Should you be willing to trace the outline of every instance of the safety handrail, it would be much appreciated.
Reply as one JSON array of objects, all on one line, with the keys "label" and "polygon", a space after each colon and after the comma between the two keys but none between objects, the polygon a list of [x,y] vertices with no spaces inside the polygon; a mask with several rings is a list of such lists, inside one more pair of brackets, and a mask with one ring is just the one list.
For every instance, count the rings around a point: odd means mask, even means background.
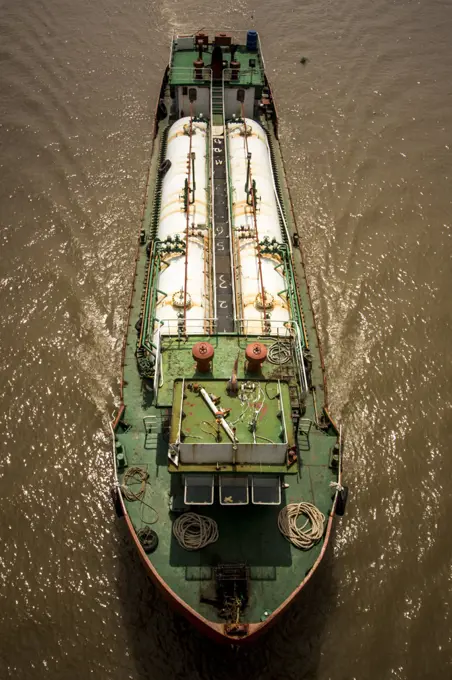
[{"label": "safety handrail", "polygon": [[[223,27],[210,27],[207,29],[202,28],[202,31],[208,30],[209,34],[223,33],[227,33],[231,34],[232,42],[235,43],[234,38],[237,36],[242,36],[246,37],[249,29],[237,29],[233,27],[221,26]],[[183,33],[179,33],[175,30],[172,35],[172,40],[180,38],[187,38],[194,37],[201,32],[199,28],[189,28]]]},{"label": "safety handrail", "polygon": [[259,32],[258,34],[257,32],[258,53],[262,62],[262,66],[265,71],[265,64],[262,49]]},{"label": "safety handrail", "polygon": [[156,334],[157,336],[156,342],[155,357],[155,368],[153,385],[154,389],[154,392],[157,397],[158,393],[160,373],[159,371],[160,367],[160,363],[161,341],[161,325],[157,330]]},{"label": "safety handrail", "polygon": [[287,443],[287,433],[285,416],[283,400],[282,395],[281,385],[281,381],[279,379],[278,382],[279,404],[280,407],[281,419],[283,431],[284,439],[283,443]]},{"label": "safety handrail", "polygon": [[[170,67],[169,78],[170,80],[176,78],[183,78],[188,80],[188,84],[193,84],[194,88],[198,82],[207,81],[212,81],[212,73],[211,68],[207,67],[196,68],[195,65],[191,67]],[[196,81],[193,81],[193,73],[196,71],[201,71],[202,78],[196,79]]]},{"label": "safety handrail", "polygon": [[254,78],[257,77],[257,83],[262,82],[259,71],[255,69],[239,69],[236,80],[232,77],[234,69],[228,67],[223,69],[223,76],[225,80],[232,81],[232,85],[240,85],[246,79],[246,85],[254,84]]},{"label": "safety handrail", "polygon": [[[307,394],[309,391],[303,354],[302,334],[298,323],[294,320],[278,320],[272,319],[271,323],[280,324],[289,330],[286,326],[290,325],[294,328],[296,337],[295,348],[295,357],[302,391]],[[156,348],[156,358],[154,380],[154,390],[156,394],[158,393],[160,373],[159,363],[161,352],[161,340],[162,336],[172,336],[171,330],[173,327],[177,333],[179,319],[167,319],[159,321],[160,325],[157,333]],[[248,335],[248,331],[247,326],[252,323],[256,323],[256,320],[243,318],[235,320],[243,335]],[[187,322],[192,322],[196,325],[206,321],[210,322],[214,334],[216,330],[217,317],[194,319],[187,319]],[[271,338],[275,337],[272,333],[268,333],[264,336]],[[255,335],[263,337],[263,333],[256,333]],[[200,332],[194,332],[193,335],[200,335]],[[189,335],[187,327],[184,334]]]},{"label": "safety handrail", "polygon": [[[187,318],[185,331],[184,335],[186,336],[190,335],[190,325],[195,325],[199,327],[203,324],[207,323],[211,325],[213,335],[216,331],[216,325],[218,320],[216,316],[212,317],[192,318]],[[180,326],[180,319],[174,318],[176,319],[161,319],[157,322],[160,324],[159,331],[161,336],[172,335],[169,330],[174,329],[177,331]],[[196,330],[191,334],[196,335],[210,335]]]},{"label": "safety handrail", "polygon": [[113,472],[114,486],[119,488],[119,482],[117,473],[116,450],[116,442],[115,433],[113,427],[113,423],[115,419],[114,411],[111,418],[109,421],[109,427],[111,432],[112,440],[112,462]]},{"label": "safety handrail", "polygon": [[291,320],[285,323],[291,323],[294,327],[297,335],[298,345],[298,353],[299,373],[300,371],[300,364],[302,369],[300,376],[300,380],[302,384],[303,391],[307,394],[309,390],[308,386],[306,373],[303,354],[303,347],[301,337],[301,331],[297,322],[293,320]]},{"label": "safety handrail", "polygon": [[[303,392],[308,393],[309,390],[304,362],[302,336],[299,324],[294,320],[282,320],[272,319],[270,323],[275,324],[280,324],[285,327],[289,324],[293,326],[295,330],[297,342],[295,344],[295,352],[297,361],[300,380]],[[235,320],[241,329],[243,335],[248,335],[247,328],[248,324],[255,324],[257,319],[248,319],[243,318]],[[255,334],[266,337],[276,337],[271,333],[261,334]]]}]

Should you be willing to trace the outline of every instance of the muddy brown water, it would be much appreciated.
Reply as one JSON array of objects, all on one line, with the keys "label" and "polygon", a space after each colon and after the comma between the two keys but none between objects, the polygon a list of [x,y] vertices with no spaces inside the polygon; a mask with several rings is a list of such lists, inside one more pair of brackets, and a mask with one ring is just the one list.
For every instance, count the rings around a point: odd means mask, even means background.
[{"label": "muddy brown water", "polygon": [[[451,285],[452,5],[446,0],[416,2],[380,0],[237,2],[220,6],[189,0],[171,2],[59,0],[3,0],[0,10],[0,168],[1,172],[0,331],[2,421],[0,465],[0,677],[18,680],[98,678],[112,680],[210,679],[421,680],[452,677],[451,564]],[[214,648],[169,609],[144,576],[120,524],[114,520],[108,494],[110,478],[107,420],[118,401],[121,347],[147,161],[150,150],[152,113],[172,31],[207,26],[259,29],[279,108],[282,138],[327,365],[332,413],[346,428],[345,476],[351,490],[346,518],[338,521],[330,551],[295,607],[263,641],[242,652]]]}]

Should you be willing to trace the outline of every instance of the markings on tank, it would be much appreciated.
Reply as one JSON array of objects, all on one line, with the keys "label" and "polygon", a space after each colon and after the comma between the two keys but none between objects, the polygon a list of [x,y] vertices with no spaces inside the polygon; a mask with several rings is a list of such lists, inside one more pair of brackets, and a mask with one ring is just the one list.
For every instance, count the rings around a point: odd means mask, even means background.
[{"label": "markings on tank", "polygon": [[230,249],[229,218],[226,177],[225,142],[224,137],[216,136],[213,139],[213,159],[214,179],[213,183],[214,205],[214,224],[215,244],[214,248],[216,272],[215,284],[218,293],[217,298],[218,330],[223,331],[232,330],[231,323],[231,310],[233,306]]}]

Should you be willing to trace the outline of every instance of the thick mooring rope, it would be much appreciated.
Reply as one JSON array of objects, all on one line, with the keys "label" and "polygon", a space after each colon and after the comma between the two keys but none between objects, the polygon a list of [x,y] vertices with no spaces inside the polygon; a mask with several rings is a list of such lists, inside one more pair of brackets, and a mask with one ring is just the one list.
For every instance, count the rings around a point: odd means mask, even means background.
[{"label": "thick mooring rope", "polygon": [[[123,483],[121,486],[121,490],[125,498],[130,501],[141,500],[145,493],[147,480],[149,476],[146,470],[140,467],[131,467],[126,470],[123,479]],[[140,488],[135,493],[129,486],[130,483],[136,484],[140,484]]]},{"label": "thick mooring rope", "polygon": [[[287,540],[300,549],[305,550],[309,550],[322,538],[324,529],[325,516],[317,507],[310,503],[306,502],[288,504],[280,512],[278,518],[278,528]],[[304,524],[300,527],[297,526],[297,520],[300,515],[306,517]],[[306,528],[310,524],[310,528]]]},{"label": "thick mooring rope", "polygon": [[211,518],[192,512],[187,512],[178,517],[173,524],[173,533],[180,546],[186,550],[192,551],[199,550],[208,545],[218,540],[219,535],[217,523]]},{"label": "thick mooring rope", "polygon": [[282,365],[286,363],[290,360],[291,356],[291,350],[289,345],[280,341],[275,341],[268,349],[268,353],[267,358],[269,362],[273,364]]},{"label": "thick mooring rope", "polygon": [[[140,501],[140,517],[143,523],[149,525],[155,524],[159,520],[159,515],[156,509],[145,500],[147,488],[150,487],[148,481],[149,475],[147,471],[140,467],[129,467],[124,474],[123,482],[120,488],[124,498],[130,502],[135,501]],[[156,516],[151,521],[144,519],[143,512],[144,507],[151,509]],[[140,484],[139,489],[135,492],[130,487],[131,484]]]}]

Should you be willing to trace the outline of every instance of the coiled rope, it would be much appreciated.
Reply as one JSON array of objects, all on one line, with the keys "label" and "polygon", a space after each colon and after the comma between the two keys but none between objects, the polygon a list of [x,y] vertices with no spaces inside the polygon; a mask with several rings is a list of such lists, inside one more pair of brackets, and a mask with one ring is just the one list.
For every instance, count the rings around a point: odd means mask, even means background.
[{"label": "coiled rope", "polygon": [[[278,528],[286,539],[298,548],[304,550],[309,550],[322,538],[324,529],[325,515],[313,504],[306,502],[288,504],[280,512],[278,516]],[[306,517],[304,524],[300,527],[297,526],[297,520],[300,515]],[[310,528],[307,528],[310,523]]]},{"label": "coiled rope", "polygon": [[267,357],[269,362],[273,364],[282,365],[286,363],[290,360],[291,356],[291,351],[290,346],[286,343],[280,341],[276,341],[268,348],[268,352]]},{"label": "coiled rope", "polygon": [[[145,493],[147,480],[149,476],[145,469],[138,467],[131,467],[126,470],[123,479],[123,483],[121,486],[121,490],[125,498],[130,501],[141,500]],[[140,488],[137,492],[133,491],[128,485],[130,483],[140,484]]]},{"label": "coiled rope", "polygon": [[199,550],[208,545],[217,541],[219,536],[218,527],[217,523],[211,518],[192,512],[187,512],[178,517],[173,524],[173,533],[180,546],[186,550],[192,551]]},{"label": "coiled rope", "polygon": [[[140,501],[140,517],[143,523],[148,525],[155,524],[159,518],[159,514],[155,508],[144,500],[146,495],[147,487],[151,487],[148,483],[149,474],[146,470],[140,467],[129,467],[124,474],[123,482],[120,488],[124,498],[130,502],[133,501]],[[143,506],[150,508],[155,514],[155,519],[148,521],[143,518]],[[130,488],[130,484],[140,484],[138,491],[135,491]]]}]

